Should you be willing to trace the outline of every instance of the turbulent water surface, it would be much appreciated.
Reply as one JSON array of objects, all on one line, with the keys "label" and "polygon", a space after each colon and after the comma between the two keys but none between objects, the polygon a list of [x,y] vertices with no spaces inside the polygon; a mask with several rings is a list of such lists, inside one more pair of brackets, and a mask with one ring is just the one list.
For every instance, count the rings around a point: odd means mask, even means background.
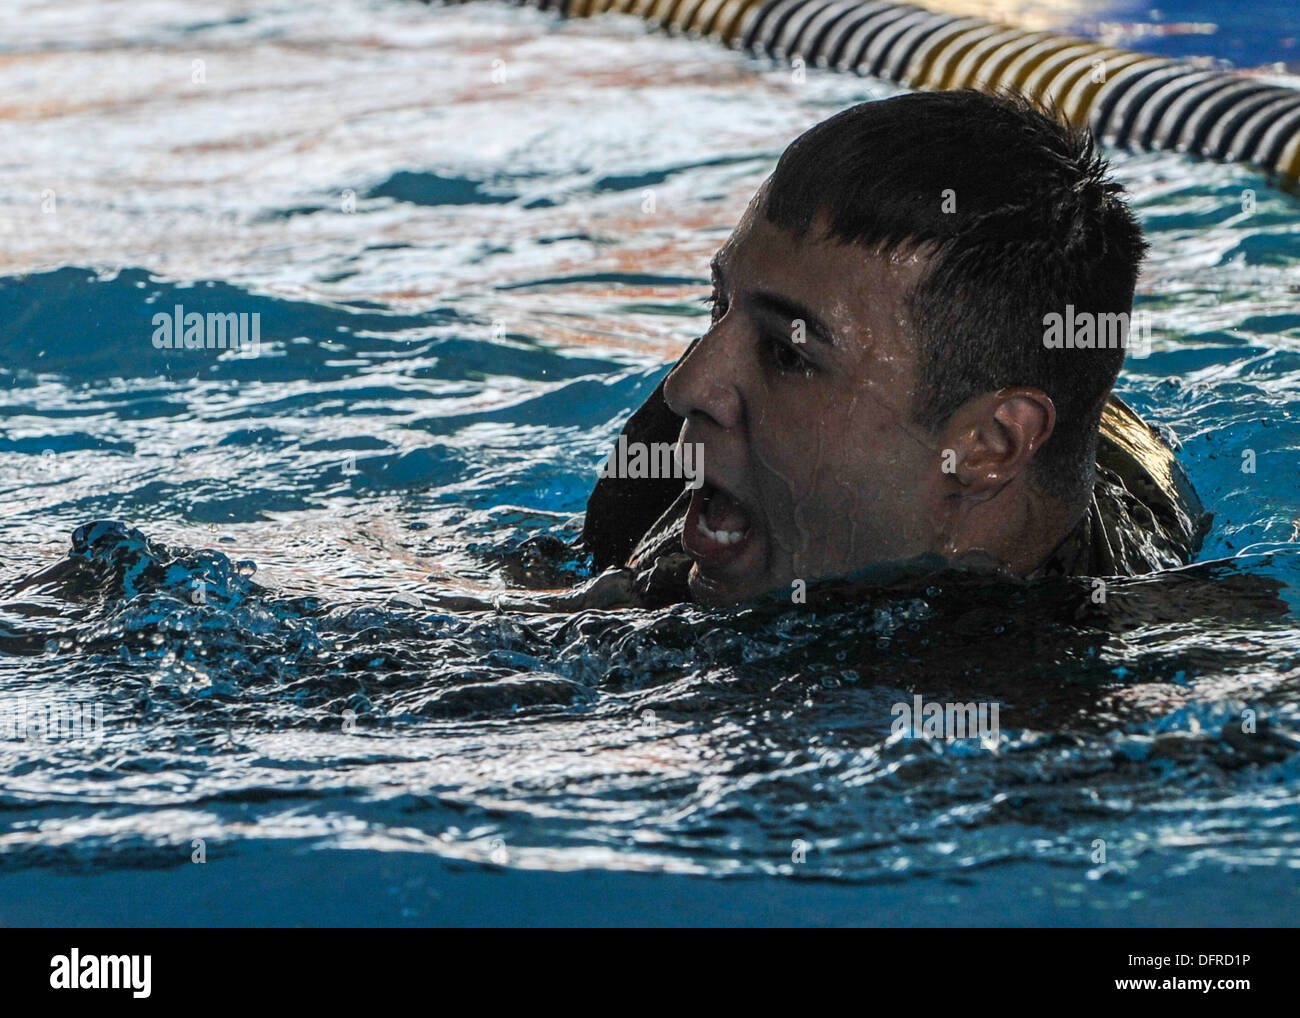
[{"label": "turbulent water surface", "polygon": [[[1212,921],[1225,873],[1253,890],[1258,921],[1294,922],[1300,849],[1300,642],[1295,625],[1300,509],[1300,240],[1296,202],[1248,170],[1152,154],[1115,156],[1153,245],[1138,299],[1156,325],[1151,355],[1128,364],[1118,391],[1172,437],[1216,523],[1197,564],[1176,574],[1113,582],[1102,605],[1086,580],[1000,590],[948,583],[851,602],[831,595],[725,613],[696,608],[547,615],[442,611],[427,592],[561,586],[589,575],[589,563],[567,553],[603,451],[702,323],[707,262],[786,143],[848,102],[889,94],[882,84],[818,73],[805,80],[704,43],[647,35],[629,18],[576,24],[499,4],[447,9],[338,0],[329,4],[26,4],[0,44],[0,223],[0,722],[0,878],[0,909],[19,919],[60,875],[93,875],[108,897],[116,875],[218,864],[289,871],[330,850],[433,868],[673,873],[699,886],[734,875],[736,915],[767,881],[833,881],[870,908],[876,890],[917,882],[1004,887],[1024,921],[1042,901],[1079,916],[1138,921],[1152,887],[1177,901],[1173,920]],[[258,355],[155,349],[153,316],[175,308],[261,315]],[[926,700],[999,702],[1000,732],[992,745],[891,735],[892,704]]]}]

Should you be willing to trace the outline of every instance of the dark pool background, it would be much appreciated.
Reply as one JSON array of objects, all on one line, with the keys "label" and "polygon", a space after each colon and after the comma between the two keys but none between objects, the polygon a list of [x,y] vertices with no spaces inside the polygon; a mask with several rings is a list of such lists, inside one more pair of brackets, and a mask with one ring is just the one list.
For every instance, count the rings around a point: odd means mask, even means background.
[{"label": "dark pool background", "polygon": [[[85,703],[103,708],[103,740],[0,740],[0,922],[80,923],[781,922],[794,923],[1295,924],[1300,853],[1300,639],[1296,632],[1300,341],[1298,204],[1249,170],[1145,153],[1115,158],[1153,243],[1138,302],[1157,323],[1153,353],[1128,365],[1118,391],[1170,434],[1217,523],[1197,566],[1177,577],[1118,582],[1100,607],[1083,581],[1017,591],[934,589],[857,604],[542,616],[448,613],[421,603],[430,588],[481,592],[582,578],[586,564],[556,551],[577,529],[597,465],[620,425],[700,327],[708,260],[787,142],[844,104],[890,93],[872,82],[816,73],[805,80],[706,43],[648,35],[630,18],[572,22],[488,2],[457,8],[336,0],[326,3],[17,4],[0,47],[0,678],[6,711]],[[1295,84],[1294,13],[1275,4],[1058,11],[1032,4],[984,7],[1149,48],[1206,54]],[[920,693],[933,700],[995,699],[1003,705],[997,749],[890,737],[890,706]],[[261,313],[258,357],[154,350],[152,316],[179,303],[188,311]]]}]

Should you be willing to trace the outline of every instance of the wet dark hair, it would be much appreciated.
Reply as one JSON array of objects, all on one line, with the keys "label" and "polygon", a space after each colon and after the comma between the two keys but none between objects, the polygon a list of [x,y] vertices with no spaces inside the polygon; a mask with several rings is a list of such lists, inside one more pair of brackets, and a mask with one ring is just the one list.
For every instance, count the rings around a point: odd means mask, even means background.
[{"label": "wet dark hair", "polygon": [[962,404],[977,394],[1016,385],[1040,388],[1052,399],[1058,414],[1054,432],[1035,456],[1032,475],[1039,488],[1077,508],[1091,495],[1100,413],[1124,359],[1124,349],[1057,349],[1044,346],[1045,314],[1066,314],[1066,305],[1097,315],[1130,312],[1137,275],[1146,248],[1140,228],[1095,149],[1091,134],[1018,96],[963,90],[909,94],[854,106],[813,127],[789,145],[772,176],[764,214],[773,225],[804,235],[820,210],[827,213],[830,237],[884,254],[913,248],[930,255],[929,266],[906,300],[919,350],[920,384],[913,416],[931,432],[938,430]]}]

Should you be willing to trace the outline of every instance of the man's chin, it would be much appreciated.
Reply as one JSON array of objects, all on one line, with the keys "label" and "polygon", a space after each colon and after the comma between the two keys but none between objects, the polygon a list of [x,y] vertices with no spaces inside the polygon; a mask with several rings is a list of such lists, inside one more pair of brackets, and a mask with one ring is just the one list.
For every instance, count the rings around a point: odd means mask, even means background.
[{"label": "man's chin", "polygon": [[688,585],[693,602],[712,607],[723,607],[736,605],[757,597],[771,588],[746,577],[721,577],[714,573],[701,569],[700,563],[695,562],[688,575]]}]

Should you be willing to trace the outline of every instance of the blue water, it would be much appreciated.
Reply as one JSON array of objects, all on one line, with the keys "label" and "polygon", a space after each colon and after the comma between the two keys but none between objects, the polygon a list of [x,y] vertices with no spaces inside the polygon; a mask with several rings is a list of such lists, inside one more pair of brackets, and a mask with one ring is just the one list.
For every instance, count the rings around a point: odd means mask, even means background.
[{"label": "blue water", "polygon": [[[1045,27],[1095,38],[1112,45],[1176,58],[1210,63],[1224,69],[1266,69],[1296,73],[1300,68],[1300,17],[1290,0],[1253,0],[1240,4],[1224,0],[1180,0],[1157,4],[1143,0],[1105,0],[1071,9],[1074,5],[1045,4],[1041,14]],[[1009,21],[1020,24],[1040,11],[1034,0],[1027,0],[1021,5],[1013,4]]]},{"label": "blue water", "polygon": [[[647,36],[627,18],[573,24],[500,4],[450,9],[339,0],[245,12],[235,4],[148,6],[106,22],[94,7],[26,8],[0,72],[14,105],[0,122],[0,200],[7,243],[0,288],[0,701],[6,712],[100,708],[103,737],[0,739],[0,921],[222,923],[573,921],[1176,924],[1295,922],[1300,861],[1300,638],[1296,631],[1300,497],[1300,237],[1296,202],[1251,171],[1153,154],[1115,156],[1153,246],[1138,298],[1156,324],[1152,354],[1128,364],[1118,391],[1169,434],[1216,523],[1197,564],[1176,574],[1114,582],[1102,607],[1084,580],[1005,590],[945,587],[851,604],[536,615],[447,611],[438,595],[563,586],[589,576],[589,563],[567,551],[607,444],[701,326],[707,261],[792,137],[844,104],[889,94],[886,86],[825,74],[806,81],[695,41]],[[997,749],[891,737],[891,705],[915,695],[1003,703]],[[261,314],[258,355],[154,349],[152,315],[180,304],[187,311]]]}]

